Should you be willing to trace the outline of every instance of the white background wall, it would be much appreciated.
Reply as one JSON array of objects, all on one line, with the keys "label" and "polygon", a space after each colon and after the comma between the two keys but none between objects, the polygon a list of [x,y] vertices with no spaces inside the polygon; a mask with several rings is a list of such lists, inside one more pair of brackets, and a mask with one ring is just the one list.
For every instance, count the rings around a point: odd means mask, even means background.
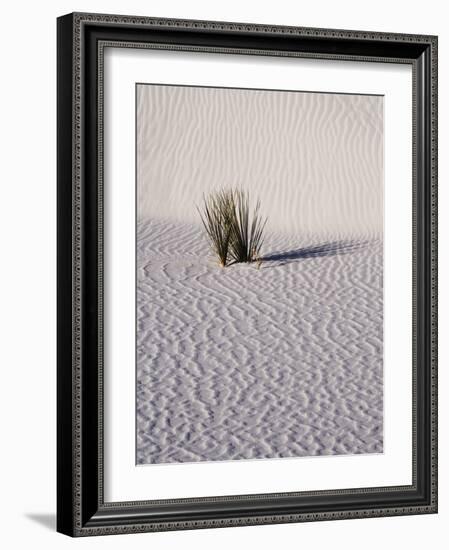
[{"label": "white background wall", "polygon": [[[445,240],[449,227],[447,212],[449,205],[447,182],[448,176],[448,106],[449,88],[448,75],[449,35],[445,2],[400,1],[382,0],[366,3],[359,0],[322,0],[314,3],[260,0],[256,1],[231,0],[212,2],[207,0],[101,1],[80,2],[63,0],[54,2],[13,2],[3,5],[1,30],[2,80],[0,88],[1,169],[0,231],[2,264],[0,270],[1,369],[0,402],[1,434],[0,472],[1,542],[4,548],[112,548],[218,548],[281,548],[285,547],[363,549],[395,548],[416,549],[427,546],[437,549],[446,548],[449,516],[449,407],[446,395],[449,390],[447,330],[449,326],[448,278],[449,254]],[[440,515],[374,519],[139,535],[73,540],[55,533],[55,361],[56,303],[55,299],[56,149],[55,135],[56,113],[56,16],[73,11],[84,11],[357,29],[436,34],[440,36],[440,400]]]}]

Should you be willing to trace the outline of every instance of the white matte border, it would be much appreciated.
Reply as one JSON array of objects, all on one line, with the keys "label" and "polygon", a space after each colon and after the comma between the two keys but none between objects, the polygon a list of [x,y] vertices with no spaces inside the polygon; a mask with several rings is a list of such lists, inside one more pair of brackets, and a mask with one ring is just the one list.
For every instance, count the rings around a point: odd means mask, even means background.
[{"label": "white matte border", "polygon": [[[411,485],[412,475],[412,184],[412,71],[409,65],[179,52],[133,49],[105,48],[104,175],[105,266],[104,333],[104,496],[105,502],[352,488],[400,485]],[[330,456],[303,458],[135,466],[135,86],[136,82],[168,83],[174,84],[379,94],[385,95],[385,197],[384,312],[384,453],[378,455]]]}]

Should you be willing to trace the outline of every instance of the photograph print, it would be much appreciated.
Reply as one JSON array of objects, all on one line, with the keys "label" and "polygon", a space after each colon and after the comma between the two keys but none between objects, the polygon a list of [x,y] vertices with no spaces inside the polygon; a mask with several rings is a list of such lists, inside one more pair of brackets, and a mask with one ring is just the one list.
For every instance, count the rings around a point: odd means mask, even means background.
[{"label": "photograph print", "polygon": [[384,100],[383,96],[292,90],[249,89],[142,83],[136,85],[136,455],[137,465],[370,454],[383,452],[383,286]]}]

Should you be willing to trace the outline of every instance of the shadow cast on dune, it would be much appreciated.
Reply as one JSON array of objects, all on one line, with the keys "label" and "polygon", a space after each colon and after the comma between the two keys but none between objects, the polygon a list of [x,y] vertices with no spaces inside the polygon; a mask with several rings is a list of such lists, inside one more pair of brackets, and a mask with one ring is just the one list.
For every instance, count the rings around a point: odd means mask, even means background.
[{"label": "shadow cast on dune", "polygon": [[295,261],[311,258],[324,257],[348,254],[365,248],[370,243],[367,241],[334,241],[287,251],[273,252],[262,257],[262,262],[277,262],[277,265],[283,265]]}]

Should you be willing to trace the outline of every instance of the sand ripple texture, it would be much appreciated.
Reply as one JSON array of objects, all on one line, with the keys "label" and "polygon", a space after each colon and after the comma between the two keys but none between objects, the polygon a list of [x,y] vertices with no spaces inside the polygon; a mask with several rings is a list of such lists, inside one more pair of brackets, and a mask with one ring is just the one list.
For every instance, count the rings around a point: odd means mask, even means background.
[{"label": "sand ripple texture", "polygon": [[325,241],[314,242],[281,236],[270,238],[263,247],[265,259],[258,270],[254,264],[219,268],[211,254],[200,226],[147,220],[138,224],[137,345],[137,464],[143,464],[374,453],[383,451],[383,355],[382,240]]},{"label": "sand ripple texture", "polygon": [[379,96],[195,87],[187,86],[137,85],[137,145],[138,219],[162,217],[173,220],[196,223],[198,219],[196,205],[202,202],[203,193],[230,186],[243,187],[260,199],[263,213],[268,214],[267,230],[272,231],[321,233],[323,226],[333,234],[371,234],[383,231],[383,97]]}]

